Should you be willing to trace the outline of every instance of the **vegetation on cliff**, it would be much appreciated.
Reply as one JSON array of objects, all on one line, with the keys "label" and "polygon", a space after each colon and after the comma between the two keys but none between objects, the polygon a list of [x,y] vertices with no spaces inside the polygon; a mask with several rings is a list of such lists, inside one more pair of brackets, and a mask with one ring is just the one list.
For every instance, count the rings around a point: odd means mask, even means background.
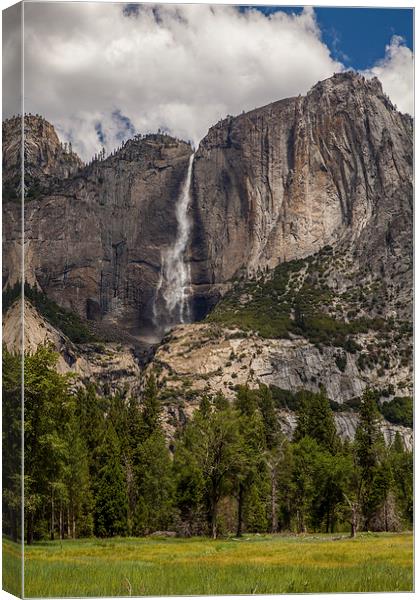
[{"label": "vegetation on cliff", "polygon": [[[45,319],[52,325],[60,330],[74,343],[86,343],[98,341],[97,335],[92,332],[87,322],[83,320],[75,313],[60,306],[35,287],[25,283],[24,290],[24,295]],[[5,314],[10,307],[17,299],[21,297],[22,287],[20,281],[12,287],[7,287],[3,292],[3,314]]]},{"label": "vegetation on cliff", "polygon": [[233,287],[217,305],[208,317],[209,322],[217,322],[227,326],[239,327],[247,331],[254,331],[266,338],[288,338],[291,334],[304,336],[312,343],[342,347],[351,352],[362,349],[351,339],[355,334],[366,333],[370,330],[388,331],[394,324],[382,318],[354,314],[342,309],[348,304],[349,295],[348,291],[342,298],[328,285],[326,274],[333,260],[333,249],[327,245],[322,251],[306,259],[294,260],[281,264],[268,274],[260,276],[257,280],[239,281]]}]

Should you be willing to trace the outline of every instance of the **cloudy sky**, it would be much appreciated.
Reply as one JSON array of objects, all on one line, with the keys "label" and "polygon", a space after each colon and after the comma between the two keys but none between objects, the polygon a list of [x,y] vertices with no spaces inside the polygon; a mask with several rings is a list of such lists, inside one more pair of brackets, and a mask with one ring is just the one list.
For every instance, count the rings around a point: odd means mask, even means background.
[{"label": "cloudy sky", "polygon": [[[369,10],[358,17],[356,9],[291,9],[286,10],[202,5],[152,5],[77,3],[30,3],[25,5],[25,111],[41,114],[55,125],[61,137],[71,141],[83,159],[88,160],[103,144],[108,152],[135,133],[162,130],[197,144],[211,125],[228,114],[235,114],[285,97],[306,93],[316,82],[344,69],[355,68],[370,76],[377,75],[391,99],[404,112],[413,113],[413,62],[411,30],[411,10]],[[6,98],[5,111],[13,112],[14,107],[8,107]]]}]

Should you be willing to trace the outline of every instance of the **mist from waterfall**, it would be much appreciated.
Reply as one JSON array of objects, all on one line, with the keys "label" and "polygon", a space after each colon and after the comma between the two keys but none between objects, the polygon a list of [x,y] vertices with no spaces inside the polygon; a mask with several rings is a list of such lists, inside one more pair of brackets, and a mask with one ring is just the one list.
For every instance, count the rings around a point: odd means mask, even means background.
[{"label": "mist from waterfall", "polygon": [[[172,325],[191,321],[191,316],[189,304],[190,276],[190,266],[185,260],[185,254],[187,249],[191,228],[191,223],[188,212],[191,201],[191,185],[193,164],[195,153],[190,156],[186,177],[177,202],[175,211],[177,223],[177,234],[174,243],[169,249],[162,253],[161,268],[159,281],[155,296],[154,311],[155,324],[160,328],[164,325]],[[166,315],[159,315],[158,303],[160,294],[164,301]]]}]

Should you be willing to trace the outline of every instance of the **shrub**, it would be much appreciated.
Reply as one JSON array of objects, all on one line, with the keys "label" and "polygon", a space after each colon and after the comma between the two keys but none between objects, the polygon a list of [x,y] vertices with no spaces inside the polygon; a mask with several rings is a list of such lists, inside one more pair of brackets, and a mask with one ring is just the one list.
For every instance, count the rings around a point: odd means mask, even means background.
[{"label": "shrub", "polygon": [[76,314],[61,307],[35,288],[25,283],[25,296],[35,307],[42,316],[52,325],[59,329],[72,341],[76,343],[87,343],[97,341],[97,337],[90,330],[87,324]]},{"label": "shrub", "polygon": [[394,424],[402,425],[408,427],[413,427],[413,399],[410,397],[395,397],[394,399],[388,402],[383,402],[379,407],[382,414],[388,421]]}]

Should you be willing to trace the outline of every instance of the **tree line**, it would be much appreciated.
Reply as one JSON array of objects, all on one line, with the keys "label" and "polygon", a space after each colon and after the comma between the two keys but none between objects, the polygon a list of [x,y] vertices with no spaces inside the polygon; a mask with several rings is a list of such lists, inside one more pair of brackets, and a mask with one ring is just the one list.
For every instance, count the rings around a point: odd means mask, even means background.
[{"label": "tree line", "polygon": [[[262,384],[257,390],[238,385],[234,402],[230,402],[220,393],[202,396],[199,407],[187,423],[180,427],[169,441],[163,428],[158,386],[153,373],[147,378],[140,399],[119,393],[106,397],[98,395],[93,385],[78,387],[72,375],[60,375],[56,370],[58,356],[49,346],[40,346],[36,352],[25,356],[24,501],[25,535],[28,544],[40,539],[125,536],[141,536],[159,532],[175,532],[182,536],[232,534],[239,536],[244,532],[325,532],[348,531],[354,536],[358,530],[393,531],[413,526],[412,498],[413,494],[412,452],[406,450],[398,433],[390,447],[386,447],[380,428],[380,418],[374,394],[369,389],[363,395],[355,440],[342,442],[337,434],[333,415],[326,394],[303,392],[297,415],[297,425],[291,441],[281,431],[271,390]],[[4,532],[17,541],[19,535],[20,497],[20,448],[21,356],[3,351],[3,476]]]}]

